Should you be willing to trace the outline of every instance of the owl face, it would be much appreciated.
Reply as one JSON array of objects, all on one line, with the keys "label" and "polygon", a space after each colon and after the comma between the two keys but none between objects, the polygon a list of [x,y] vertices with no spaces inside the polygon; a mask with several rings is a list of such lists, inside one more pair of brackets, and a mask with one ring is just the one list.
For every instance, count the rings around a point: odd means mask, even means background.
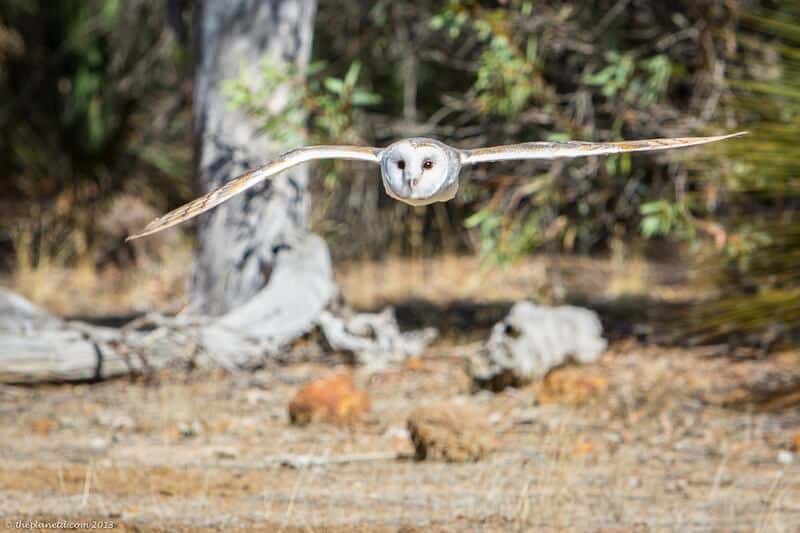
[{"label": "owl face", "polygon": [[380,161],[383,184],[388,195],[396,199],[411,205],[424,205],[452,199],[457,192],[460,167],[459,154],[452,148],[436,140],[421,138],[413,138],[397,142],[389,146],[382,152]]}]

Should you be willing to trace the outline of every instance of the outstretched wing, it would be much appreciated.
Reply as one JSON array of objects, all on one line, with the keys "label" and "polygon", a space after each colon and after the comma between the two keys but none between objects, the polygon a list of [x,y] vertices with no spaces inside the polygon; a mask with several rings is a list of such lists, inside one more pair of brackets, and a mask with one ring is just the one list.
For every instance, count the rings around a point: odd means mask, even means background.
[{"label": "outstretched wing", "polygon": [[152,234],[173,226],[195,217],[202,213],[207,211],[257,184],[299,164],[313,160],[330,159],[339,159],[360,160],[379,163],[380,149],[372,147],[346,146],[311,146],[292,150],[281,155],[262,166],[231,180],[217,189],[182,206],[152,221],[141,232],[128,236],[126,240],[130,240]]},{"label": "outstretched wing", "polygon": [[747,132],[740,132],[721,136],[701,137],[669,138],[602,143],[573,141],[559,142],[532,142],[519,144],[482,148],[462,151],[462,164],[472,164],[505,160],[571,158],[629,152],[663,150],[700,145],[723,140],[747,134]]}]

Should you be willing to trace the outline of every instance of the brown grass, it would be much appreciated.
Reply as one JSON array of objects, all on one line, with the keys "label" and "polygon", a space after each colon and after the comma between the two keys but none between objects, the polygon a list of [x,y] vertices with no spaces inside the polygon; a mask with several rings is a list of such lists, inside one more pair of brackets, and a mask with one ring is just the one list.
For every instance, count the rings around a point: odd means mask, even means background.
[{"label": "brown grass", "polygon": [[[328,372],[324,366],[305,364],[253,375],[195,374],[188,380],[163,373],[157,386],[126,381],[42,389],[0,389],[3,398],[0,473],[0,513],[4,517],[108,518],[138,531],[248,527],[277,530],[283,527],[318,531],[475,530],[565,529],[726,530],[794,531],[800,523],[800,478],[797,464],[784,465],[775,458],[789,442],[788,427],[798,422],[796,413],[755,414],[706,407],[697,403],[686,376],[699,371],[713,374],[720,361],[699,362],[688,352],[616,344],[601,363],[586,368],[587,376],[605,375],[610,385],[604,402],[579,407],[558,403],[537,406],[535,388],[465,397],[466,383],[449,361],[430,353],[416,370],[400,369],[374,377],[368,383],[375,410],[363,426],[343,429],[333,425],[291,426],[285,411],[295,385]],[[278,466],[269,459],[284,454],[335,456],[392,450],[408,415],[421,403],[450,398],[487,412],[497,449],[478,463],[454,464],[387,460],[297,470]],[[667,399],[661,385],[669,382]],[[50,430],[40,431],[45,419]]]},{"label": "brown grass", "polygon": [[177,240],[177,243],[162,251],[159,259],[141,255],[135,266],[123,269],[110,265],[99,269],[95,267],[88,254],[74,266],[63,257],[43,255],[35,262],[25,252],[30,246],[19,242],[14,271],[0,279],[0,283],[23,295],[34,303],[57,315],[84,315],[93,316],[122,315],[134,312],[156,309],[164,311],[175,311],[183,305],[187,276],[193,259],[191,246],[187,240]]},{"label": "brown grass", "polygon": [[[0,389],[0,519],[106,519],[118,522],[120,530],[151,531],[228,530],[241,527],[272,531],[562,531],[797,531],[800,526],[800,460],[785,461],[800,423],[798,410],[755,411],[745,404],[730,410],[700,401],[736,376],[726,359],[702,357],[703,350],[650,346],[627,338],[613,343],[598,364],[561,370],[552,377],[545,403],[539,384],[497,393],[470,393],[470,382],[458,357],[476,347],[442,342],[413,363],[369,376],[357,371],[373,407],[361,426],[343,427],[321,423],[302,427],[290,425],[286,410],[291,397],[302,385],[331,371],[321,363],[297,364],[238,375],[222,372],[162,373],[149,382],[121,380],[99,384]],[[380,266],[344,265],[337,271],[348,298],[365,306],[423,296],[444,306],[457,297],[485,301],[515,299],[561,275],[569,292],[577,285],[603,295],[615,266],[598,261],[571,264],[560,258],[531,260],[504,271],[475,274],[476,260],[447,258],[421,265],[420,275],[403,269],[411,263],[395,261]],[[440,401],[454,401],[487,412],[495,450],[478,462],[456,464],[394,460],[336,464],[306,469],[285,468],[274,458],[289,454],[331,457],[410,449],[405,423],[415,407]],[[662,288],[680,291],[682,286],[656,283],[661,267],[649,265],[643,271],[654,295]],[[472,276],[485,276],[472,290]]]}]

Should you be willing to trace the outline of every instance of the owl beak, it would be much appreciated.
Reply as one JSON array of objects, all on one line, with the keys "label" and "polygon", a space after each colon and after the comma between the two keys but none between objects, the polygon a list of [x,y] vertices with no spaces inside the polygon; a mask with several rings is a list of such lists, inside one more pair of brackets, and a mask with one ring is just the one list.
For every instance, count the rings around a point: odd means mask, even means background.
[{"label": "owl beak", "polygon": [[419,182],[419,176],[417,173],[416,175],[406,170],[403,174],[403,176],[406,180],[406,184],[410,191],[416,189]]}]

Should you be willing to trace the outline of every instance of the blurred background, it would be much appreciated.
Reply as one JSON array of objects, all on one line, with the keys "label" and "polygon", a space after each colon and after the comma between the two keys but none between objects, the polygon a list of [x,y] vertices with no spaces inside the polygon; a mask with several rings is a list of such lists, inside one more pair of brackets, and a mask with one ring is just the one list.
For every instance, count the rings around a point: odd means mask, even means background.
[{"label": "blurred background", "polygon": [[[800,3],[795,0],[374,0],[3,0],[0,4],[0,439],[0,520],[106,520],[126,531],[223,531],[248,527],[261,531],[800,531],[800,119]],[[606,141],[740,132],[750,136],[692,149],[561,161],[506,162],[465,169],[456,200],[415,209],[386,197],[375,165],[338,161],[298,167],[189,223],[127,244],[124,238],[151,220],[280,152],[307,143],[386,145],[402,137],[430,136],[462,148],[540,140]],[[325,240],[302,235],[287,245],[285,236],[306,226]],[[16,292],[59,318],[39,313]],[[416,330],[433,326],[438,339]]]},{"label": "blurred background", "polygon": [[[689,1],[601,0],[586,2],[510,1],[319,1],[314,17],[313,48],[307,70],[265,58],[257,86],[243,79],[224,80],[230,108],[242,110],[263,123],[263,134],[285,147],[308,143],[361,143],[383,146],[402,136],[427,135],[462,148],[534,140],[614,140],[751,130],[746,139],[682,153],[622,156],[548,164],[524,162],[473,169],[456,201],[415,210],[383,195],[374,167],[340,162],[311,168],[311,225],[328,240],[336,264],[400,258],[479,257],[469,268],[510,268],[531,255],[608,258],[624,266],[624,276],[635,277],[635,259],[675,262],[683,280],[699,284],[702,303],[683,310],[692,332],[706,339],[733,335],[762,346],[788,338],[800,322],[797,132],[800,124],[800,7],[794,1]],[[6,0],[0,7],[0,272],[2,283],[58,313],[119,312],[162,307],[183,294],[192,251],[192,228],[169,232],[160,238],[125,245],[123,236],[153,217],[192,198],[200,189],[194,176],[193,81],[200,48],[196,1]],[[275,111],[269,92],[288,83],[292,88],[291,104]]]}]

